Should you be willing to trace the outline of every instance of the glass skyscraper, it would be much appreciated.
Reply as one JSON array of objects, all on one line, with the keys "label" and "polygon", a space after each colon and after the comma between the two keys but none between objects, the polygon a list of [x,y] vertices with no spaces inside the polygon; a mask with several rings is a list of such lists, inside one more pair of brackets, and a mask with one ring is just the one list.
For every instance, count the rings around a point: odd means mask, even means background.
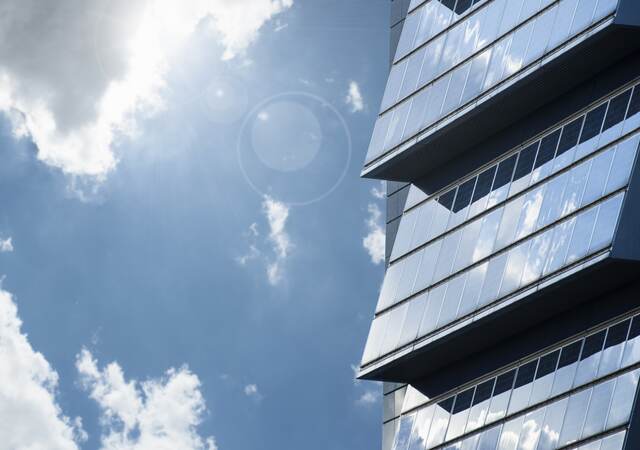
[{"label": "glass skyscraper", "polygon": [[363,177],[387,180],[387,266],[360,366],[359,378],[384,382],[382,450],[640,450],[640,405],[636,405],[640,363],[640,170],[636,157],[640,140],[640,2],[631,0],[395,0],[391,2],[391,70],[363,168]]}]

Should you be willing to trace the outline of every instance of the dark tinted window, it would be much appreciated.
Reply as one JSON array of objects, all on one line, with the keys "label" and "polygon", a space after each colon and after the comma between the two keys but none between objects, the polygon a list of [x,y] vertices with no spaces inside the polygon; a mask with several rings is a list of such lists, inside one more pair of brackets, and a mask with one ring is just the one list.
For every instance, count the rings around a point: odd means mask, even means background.
[{"label": "dark tinted window", "polygon": [[457,14],[461,14],[468,10],[471,6],[473,2],[471,1],[473,0],[458,0],[457,5],[456,3],[455,11]]},{"label": "dark tinted window", "polygon": [[604,123],[604,130],[610,128],[619,123],[624,119],[627,107],[631,94],[631,88],[623,93],[617,96],[611,100],[609,106]]},{"label": "dark tinted window", "polygon": [[550,354],[543,356],[540,360],[536,374],[536,379],[542,377],[551,373],[555,371],[556,367],[560,354],[560,349]]},{"label": "dark tinted window", "polygon": [[537,149],[539,143],[536,142],[520,152],[517,164],[514,175],[514,180],[519,179],[529,174],[533,167]]},{"label": "dark tinted window", "polygon": [[456,196],[455,203],[453,210],[454,212],[458,212],[470,204],[471,199],[476,179],[474,178],[464,183],[458,188],[458,192]]},{"label": "dark tinted window", "polygon": [[602,124],[606,110],[606,103],[589,112],[586,116],[585,122],[580,139],[580,144],[592,138],[600,133]]},{"label": "dark tinted window", "polygon": [[627,117],[629,117],[639,112],[640,112],[640,87],[635,87],[634,90],[628,109],[627,113]]},{"label": "dark tinted window", "polygon": [[516,370],[514,369],[510,371],[497,377],[495,389],[493,395],[495,396],[510,390],[512,389]]},{"label": "dark tinted window", "polygon": [[582,353],[580,359],[583,360],[596,353],[602,350],[604,342],[606,330],[597,333],[586,338]]},{"label": "dark tinted window", "polygon": [[562,350],[559,363],[558,365],[558,369],[568,366],[578,361],[583,341],[579,341],[564,347]]},{"label": "dark tinted window", "polygon": [[456,189],[453,189],[442,195],[437,200],[441,205],[450,210],[452,209],[453,203],[455,196]]},{"label": "dark tinted window", "polygon": [[477,386],[473,401],[473,405],[480,403],[490,398],[493,391],[493,387],[494,385],[495,379],[491,379]]},{"label": "dark tinted window", "polygon": [[485,196],[490,192],[494,177],[496,169],[496,166],[494,166],[481,173],[478,177],[473,197],[474,202],[479,199]]},{"label": "dark tinted window", "polygon": [[514,388],[517,388],[525,385],[533,381],[536,369],[537,363],[537,359],[520,367],[518,371]]},{"label": "dark tinted window", "polygon": [[640,316],[637,316],[633,318],[633,319],[628,339],[633,339],[639,336],[640,336]]},{"label": "dark tinted window", "polygon": [[448,412],[451,412],[453,408],[454,398],[455,397],[451,397],[438,403],[439,406],[444,410]]},{"label": "dark tinted window", "polygon": [[474,388],[471,388],[457,395],[453,411],[454,414],[468,409],[471,405],[472,397],[473,399]]},{"label": "dark tinted window", "polygon": [[561,137],[557,151],[557,156],[562,154],[573,147],[577,144],[578,139],[584,118],[584,116],[579,118],[566,125],[563,129]]},{"label": "dark tinted window", "polygon": [[561,130],[557,130],[552,133],[544,137],[541,141],[539,150],[536,161],[535,165],[536,169],[549,161],[554,157],[559,139]]},{"label": "dark tinted window", "polygon": [[627,336],[628,328],[629,330],[630,320],[628,320],[613,326],[609,329],[606,340],[605,347],[606,348],[617,345],[625,341]]},{"label": "dark tinted window", "polygon": [[517,155],[513,155],[500,163],[498,167],[497,172],[494,183],[493,190],[495,190],[505,185],[511,181],[513,172],[515,166],[516,160]]}]

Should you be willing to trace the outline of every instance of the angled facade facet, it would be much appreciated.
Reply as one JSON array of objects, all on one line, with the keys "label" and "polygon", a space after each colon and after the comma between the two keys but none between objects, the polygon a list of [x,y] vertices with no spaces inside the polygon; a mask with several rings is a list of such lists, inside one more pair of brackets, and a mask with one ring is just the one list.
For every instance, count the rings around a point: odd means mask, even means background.
[{"label": "angled facade facet", "polygon": [[636,406],[640,361],[640,168],[637,155],[640,142],[640,3],[630,0],[391,0],[391,69],[364,165],[363,176],[387,180],[387,267],[361,361],[359,378],[384,381],[383,450],[631,450],[640,449],[640,405]]}]

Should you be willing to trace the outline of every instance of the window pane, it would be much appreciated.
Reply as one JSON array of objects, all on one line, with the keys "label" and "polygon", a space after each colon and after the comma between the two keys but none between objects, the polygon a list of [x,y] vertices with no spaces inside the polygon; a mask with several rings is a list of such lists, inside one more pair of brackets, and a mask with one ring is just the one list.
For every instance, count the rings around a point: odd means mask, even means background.
[{"label": "window pane", "polygon": [[436,267],[434,278],[434,282],[437,282],[450,274],[462,232],[459,228],[458,230],[445,236]]},{"label": "window pane", "polygon": [[427,239],[430,240],[444,232],[449,220],[449,216],[451,212],[455,195],[455,189],[453,189],[442,195],[436,200],[436,206],[430,232]]},{"label": "window pane", "polygon": [[488,263],[484,263],[475,267],[468,272],[467,280],[461,301],[458,316],[461,317],[471,313],[476,310],[478,299],[487,271]]},{"label": "window pane", "polygon": [[433,219],[439,214],[448,215],[448,211],[436,211],[443,207],[436,201],[427,201],[416,210],[418,217],[414,230],[411,243],[409,248],[415,248],[425,243],[429,240]]},{"label": "window pane", "polygon": [[578,363],[583,341],[579,341],[563,347],[560,357],[554,380],[552,391],[552,397],[568,391],[572,387]]},{"label": "window pane", "polygon": [[485,7],[486,11],[484,20],[480,29],[476,48],[479,49],[485,46],[494,40],[498,35],[498,31],[502,14],[507,0],[495,0]]},{"label": "window pane", "polygon": [[399,348],[411,342],[417,338],[418,331],[424,312],[426,304],[426,296],[422,295],[409,301],[405,319],[397,346]]},{"label": "window pane", "polygon": [[572,395],[569,400],[559,441],[559,446],[567,445],[578,440],[580,437],[586,414],[592,389],[587,389]]},{"label": "window pane", "polygon": [[420,329],[419,336],[423,336],[435,330],[437,325],[440,312],[441,311],[446,291],[446,284],[442,284],[429,292],[428,296],[427,305]]},{"label": "window pane", "polygon": [[612,373],[620,368],[621,359],[625,341],[628,333],[631,320],[630,319],[613,326],[608,331],[600,364],[598,371],[598,377]]},{"label": "window pane", "polygon": [[584,257],[588,254],[589,245],[597,215],[598,208],[590,208],[590,209],[578,215],[567,254],[565,264],[568,265]]},{"label": "window pane", "polygon": [[519,367],[510,401],[507,415],[513,414],[527,407],[528,405],[538,361],[535,360]]},{"label": "window pane", "polygon": [[529,405],[533,405],[541,402],[545,400],[550,396],[556,369],[561,351],[559,349],[540,358],[530,399],[529,401]]},{"label": "window pane", "polygon": [[362,363],[365,364],[378,358],[380,354],[380,349],[386,328],[388,315],[383,315],[374,319],[370,329],[362,359]]},{"label": "window pane", "polygon": [[394,259],[404,254],[409,251],[415,225],[420,212],[419,208],[408,212],[402,216],[397,234],[394,243],[391,257]]},{"label": "window pane", "polygon": [[412,100],[410,99],[395,108],[392,120],[390,124],[384,148],[386,149],[390,149],[395,147],[401,143],[404,129],[410,109]]},{"label": "window pane", "polygon": [[604,117],[606,112],[607,104],[604,103],[587,114],[579,142],[579,146],[576,153],[576,159],[579,159],[595,150],[598,139],[601,129]]},{"label": "window pane", "polygon": [[412,54],[408,59],[407,65],[399,96],[400,99],[404,98],[415,91],[417,87],[421,68],[425,53],[425,49],[423,48]]},{"label": "window pane", "polygon": [[535,142],[520,152],[515,170],[509,196],[510,195],[514,195],[530,185],[529,184],[531,171],[532,171],[539,143],[540,142]]},{"label": "window pane", "polygon": [[575,154],[575,150],[582,126],[584,116],[582,116],[563,127],[562,134],[558,147],[554,164],[554,171],[557,171],[567,166],[573,161]]},{"label": "window pane", "polygon": [[[570,173],[565,172],[549,181],[546,185],[545,194],[538,218],[537,229],[542,228],[554,222],[561,216],[562,208],[562,201],[564,194],[565,188],[570,178]],[[585,173],[584,178],[586,178],[588,171],[588,165],[585,169]]]},{"label": "window pane", "polygon": [[432,424],[427,441],[427,448],[433,447],[442,443],[444,439],[453,405],[454,397],[451,397],[437,404],[436,407]]},{"label": "window pane", "polygon": [[447,288],[443,305],[438,322],[437,328],[443,327],[456,319],[458,308],[464,287],[467,273],[463,273],[446,282]]},{"label": "window pane", "polygon": [[528,255],[526,264],[522,276],[521,285],[525,286],[538,280],[542,275],[542,273],[547,256],[547,254],[551,246],[551,239],[553,234],[553,230],[547,230],[542,234],[537,236],[532,240]]},{"label": "window pane", "polygon": [[501,80],[507,58],[506,52],[510,44],[512,36],[509,35],[495,44],[494,44],[491,57],[484,83],[484,90],[487,90]]},{"label": "window pane", "polygon": [[621,135],[622,125],[627,109],[628,104],[631,96],[631,89],[629,89],[615,97],[610,101],[607,113],[604,122],[602,134],[599,141],[599,146],[602,147],[608,144],[619,137]]},{"label": "window pane", "polygon": [[487,272],[482,290],[480,294],[479,305],[483,306],[496,300],[501,281],[508,255],[506,252],[493,258],[489,261]]},{"label": "window pane", "polygon": [[467,422],[466,433],[470,432],[483,426],[485,422],[491,400],[491,394],[492,394],[495,382],[495,378],[484,382],[477,386]]},{"label": "window pane", "polygon": [[442,240],[438,240],[430,244],[424,249],[420,267],[416,279],[414,291],[418,292],[430,285],[433,278],[433,274],[438,255],[442,244]]},{"label": "window pane", "polygon": [[427,106],[431,90],[428,88],[420,91],[413,99],[411,110],[408,117],[403,136],[403,139],[407,139],[420,131],[424,122],[424,118],[425,110]]},{"label": "window pane", "polygon": [[475,388],[471,388],[458,394],[455,401],[453,412],[447,432],[446,436],[446,440],[455,439],[464,433],[465,428]]},{"label": "window pane", "polygon": [[396,103],[403,79],[407,64],[407,60],[393,66],[390,72],[381,105],[381,111],[386,110]]},{"label": "window pane", "polygon": [[592,161],[587,161],[571,169],[569,173],[569,180],[565,190],[561,204],[561,216],[565,216],[571,213],[580,207],[587,181]]},{"label": "window pane", "polygon": [[395,55],[395,60],[400,59],[411,51],[421,16],[420,12],[418,11],[408,14],[404,22],[401,35]]},{"label": "window pane", "polygon": [[602,444],[599,450],[622,450],[626,433],[627,432],[623,431],[607,437],[602,440]]},{"label": "window pane", "polygon": [[543,273],[545,276],[558,270],[562,267],[566,258],[566,254],[575,222],[575,217],[558,225],[554,229],[554,233],[551,245]]},{"label": "window pane", "polygon": [[488,430],[487,430],[482,433],[478,444],[477,450],[495,450],[501,433],[501,426],[497,426]]},{"label": "window pane", "polygon": [[495,175],[497,166],[495,165],[484,171],[478,176],[470,208],[469,217],[473,217],[481,212],[485,210]]},{"label": "window pane", "polygon": [[384,150],[383,148],[386,137],[393,113],[393,111],[389,111],[378,118],[375,125],[369,147],[367,153],[367,160],[370,161],[376,158],[382,154]]},{"label": "window pane", "polygon": [[607,414],[611,400],[615,384],[615,380],[610,380],[594,387],[591,397],[581,438],[583,439],[594,435],[604,431],[605,423],[607,418]]},{"label": "window pane", "polygon": [[637,369],[632,372],[627,373],[618,377],[610,409],[606,427],[611,428],[624,424],[628,421],[632,406],[636,395],[636,391],[638,380],[638,376],[640,372]]},{"label": "window pane", "polygon": [[489,62],[491,57],[492,49],[489,48],[472,59],[467,81],[463,93],[462,92],[461,105],[466,103],[480,94],[482,90],[482,87]]},{"label": "window pane", "polygon": [[581,0],[578,8],[577,8],[571,28],[571,34],[573,35],[585,29],[591,22],[597,1],[598,0]]},{"label": "window pane", "polygon": [[503,297],[517,290],[520,286],[520,282],[531,242],[526,240],[524,243],[520,244],[508,251],[509,255],[498,296],[499,297]]},{"label": "window pane", "polygon": [[545,53],[550,37],[549,30],[553,27],[558,9],[557,4],[548,10],[535,20],[535,28],[533,32],[525,60],[528,62],[532,62],[540,57]]},{"label": "window pane", "polygon": [[606,329],[591,335],[586,338],[582,351],[574,383],[574,387],[578,387],[591,381],[595,378],[601,355],[606,333]]},{"label": "window pane", "polygon": [[491,207],[496,204],[506,199],[509,189],[509,184],[511,181],[516,162],[517,155],[512,155],[512,156],[504,160],[499,164],[492,189],[492,192],[489,199],[487,207]]},{"label": "window pane", "polygon": [[436,76],[436,70],[439,64],[439,60],[441,56],[446,34],[444,34],[428,44],[425,48],[425,55],[418,85],[423,86],[432,81]]},{"label": "window pane", "polygon": [[547,186],[543,185],[526,194],[525,199],[520,216],[519,222],[516,233],[516,239],[520,239],[536,231],[536,226],[543,201],[546,187]]},{"label": "window pane", "polygon": [[489,424],[504,417],[506,413],[513,384],[515,378],[516,370],[514,369],[497,377],[496,383],[488,413],[486,423]]},{"label": "window pane", "polygon": [[565,0],[559,3],[559,9],[551,34],[549,45],[549,49],[554,48],[567,39],[575,10],[578,2],[578,0]]},{"label": "window pane", "polygon": [[470,203],[475,185],[476,178],[472,178],[459,186],[453,208],[453,214],[450,218],[447,228],[450,229],[457,226],[467,219],[468,207]]},{"label": "window pane", "polygon": [[614,158],[606,185],[605,192],[612,192],[624,186],[628,183],[630,174],[634,164],[636,153],[638,147],[639,137],[635,137],[621,142],[616,148]]},{"label": "window pane", "polygon": [[397,263],[390,266],[387,270],[384,278],[378,303],[375,311],[380,311],[389,307],[394,302],[395,295],[402,273],[403,263]]},{"label": "window pane", "polygon": [[561,130],[557,130],[542,138],[539,149],[534,168],[534,171],[531,178],[533,183],[538,181],[546,177],[551,173],[554,163],[553,159],[557,149],[561,133]]},{"label": "window pane", "polygon": [[483,219],[480,218],[473,221],[464,226],[460,243],[453,270],[456,271],[468,266],[472,263],[475,249],[478,242],[479,235],[482,229]]},{"label": "window pane", "polygon": [[389,317],[387,327],[381,350],[381,355],[387,354],[396,349],[406,314],[407,308],[407,303],[406,303],[388,312]]},{"label": "window pane", "polygon": [[523,417],[519,417],[506,422],[503,426],[498,447],[498,450],[516,450],[517,445],[520,433],[521,432],[524,418]]},{"label": "window pane", "polygon": [[625,122],[623,128],[623,133],[626,133],[637,128],[640,124],[640,88],[635,86],[631,99],[626,116]]},{"label": "window pane", "polygon": [[506,78],[519,70],[523,67],[525,54],[533,29],[533,22],[528,22],[514,33],[512,41],[509,49],[504,72],[502,78]]},{"label": "window pane", "polygon": [[586,205],[602,197],[613,159],[614,153],[614,149],[610,149],[597,155],[593,160],[590,171],[589,177],[581,203],[581,205]]},{"label": "window pane", "polygon": [[396,450],[406,450],[408,445],[415,416],[415,414],[409,414],[401,417],[400,421],[400,425],[397,433],[395,439],[393,449]]},{"label": "window pane", "polygon": [[527,414],[524,418],[522,430],[519,439],[517,449],[520,450],[531,450],[535,449],[537,443],[541,432],[542,423],[545,416],[546,408],[541,408]]},{"label": "window pane", "polygon": [[433,406],[429,406],[418,411],[415,421],[410,441],[408,446],[408,450],[424,450],[433,418],[435,407]]},{"label": "window pane", "polygon": [[512,200],[508,203],[505,206],[495,246],[496,251],[512,243],[514,240],[521,211],[525,200],[525,196],[521,196]]},{"label": "window pane", "polygon": [[449,73],[436,81],[432,86],[431,90],[432,92],[425,114],[425,127],[429,126],[439,119],[440,119],[441,115],[442,106],[449,82],[451,74]]},{"label": "window pane", "polygon": [[400,283],[399,284],[394,303],[407,297],[414,292],[413,288],[422,254],[421,252],[415,252],[404,259],[404,268]]},{"label": "window pane", "polygon": [[563,423],[568,402],[568,398],[563,398],[563,399],[553,403],[547,407],[544,424],[541,428],[541,432],[538,445],[537,450],[552,450],[556,449]]},{"label": "window pane", "polygon": [[506,4],[506,8],[502,17],[501,25],[499,34],[503,34],[513,28],[517,25],[520,12],[522,8],[523,0],[509,0]]},{"label": "window pane", "polygon": [[472,256],[472,261],[476,262],[490,255],[494,247],[494,243],[498,230],[502,216],[503,211],[502,208],[498,208],[487,215],[482,220],[481,230],[476,243]]},{"label": "window pane", "polygon": [[621,193],[603,202],[599,207],[599,211],[590,246],[590,252],[594,252],[607,246],[611,243],[620,212],[620,210],[624,196]]},{"label": "window pane", "polygon": [[640,361],[640,316],[633,317],[633,319],[625,347],[621,367],[627,367]]}]

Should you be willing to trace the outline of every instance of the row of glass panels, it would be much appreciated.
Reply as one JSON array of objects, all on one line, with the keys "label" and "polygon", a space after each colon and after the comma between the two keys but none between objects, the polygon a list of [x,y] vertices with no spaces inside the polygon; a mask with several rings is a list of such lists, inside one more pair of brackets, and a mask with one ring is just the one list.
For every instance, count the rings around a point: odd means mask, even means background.
[{"label": "row of glass panels", "polygon": [[[385,275],[376,311],[381,312],[413,295],[438,283],[447,278],[519,241],[609,194],[618,190],[627,184],[633,167],[640,136],[636,135],[627,139],[619,144],[599,152],[529,191],[517,196],[486,214],[467,223],[451,232],[432,241],[421,249],[391,264]],[[433,221],[440,219],[437,214],[432,214]],[[422,225],[429,222],[425,220]]]},{"label": "row of glass panels", "polygon": [[428,200],[417,208],[412,209],[427,198],[426,194],[415,186],[411,187],[405,206],[405,213],[400,224],[391,255],[392,261],[427,242],[431,239],[475,217],[532,185],[541,181],[596,150],[603,147],[640,126],[640,87],[631,88],[595,106],[585,114],[553,130],[545,136],[532,143],[527,143],[474,177],[465,180],[436,197]]},{"label": "row of glass panels", "polygon": [[[627,319],[536,358],[440,401],[403,414],[397,435],[396,442],[398,450],[430,449],[492,424],[496,422],[605,377],[621,369],[628,368],[640,362],[640,319],[637,315],[633,320]],[[412,429],[415,443],[419,446],[408,446]],[[607,406],[599,403],[600,413],[607,414]],[[590,435],[605,431],[588,427]],[[569,441],[560,439],[560,445],[568,445]],[[634,389],[629,396],[632,402]],[[588,437],[577,435],[576,439]],[[621,425],[616,423],[611,426]]]},{"label": "row of glass panels", "polygon": [[[476,8],[487,0],[431,0],[423,4],[424,0],[413,0],[410,6],[408,14],[404,22],[401,36],[398,47],[395,54],[394,63],[442,32],[452,25],[461,20],[472,8]],[[418,9],[417,6],[419,3],[423,3]]]},{"label": "row of glass panels", "polygon": [[[464,221],[472,218],[498,203],[516,194],[521,190],[555,173],[596,149],[603,147],[640,126],[640,87],[636,86],[631,94],[631,88],[618,95],[612,96],[593,107],[584,114],[554,129],[541,139],[520,146],[484,171],[470,179],[464,180],[437,197],[431,198],[415,185],[411,185],[405,206],[405,212],[427,200],[445,205],[450,202],[449,197],[455,198],[449,209],[456,212],[456,216],[447,222],[446,231]],[[394,250],[392,260],[409,250],[408,243],[402,241],[398,250]],[[409,233],[413,232],[413,226],[401,225]],[[469,197],[469,192],[472,188],[474,193]],[[435,210],[437,205],[427,206]]]},{"label": "row of glass panels", "polygon": [[[578,8],[578,0],[561,0],[552,7],[505,36],[471,59],[412,95],[405,101],[395,106],[380,116],[375,125],[366,159],[367,164],[434,123],[462,105],[514,74],[551,50],[609,14],[615,10],[615,3],[610,0],[581,0]],[[420,74],[436,63],[440,66],[440,60],[424,54],[424,61],[417,76],[404,73],[401,82],[413,85],[412,78],[427,80]],[[395,88],[391,86],[390,95],[394,95]],[[598,3],[612,6],[600,7]],[[398,92],[404,92],[401,86]]]},{"label": "row of glass panels", "polygon": [[624,430],[611,435],[604,438],[593,441],[575,448],[575,450],[623,450],[624,442],[625,442],[626,430]]},{"label": "row of glass panels", "polygon": [[[494,0],[487,6],[479,9],[452,28],[392,67],[388,80],[380,111],[384,111],[419,88],[427,84],[486,47],[498,37],[502,36],[519,24],[524,22],[551,4],[555,0],[535,0]],[[407,48],[407,41],[411,42],[411,33],[416,19],[409,15],[403,29],[398,48],[399,53]],[[417,27],[417,34],[413,39],[423,39],[426,30]],[[440,3],[439,9],[433,11],[434,15],[446,7]],[[430,16],[422,16],[426,25],[429,21]],[[425,5],[425,14],[430,9]],[[436,21],[441,16],[435,15]]]},{"label": "row of glass panels", "polygon": [[492,303],[557,272],[581,259],[598,252],[611,244],[624,195],[620,193],[581,212],[510,249],[432,289],[376,317],[372,323],[362,360],[363,366],[410,343],[450,324]]},{"label": "row of glass panels", "polygon": [[[603,381],[527,413],[458,441],[438,447],[444,450],[554,450],[584,440],[602,433],[628,424],[634,401],[640,369],[636,369],[611,379]],[[414,413],[401,418],[393,450],[421,450],[437,447],[431,437],[439,438],[447,429],[447,424],[441,420],[425,420]]]}]

